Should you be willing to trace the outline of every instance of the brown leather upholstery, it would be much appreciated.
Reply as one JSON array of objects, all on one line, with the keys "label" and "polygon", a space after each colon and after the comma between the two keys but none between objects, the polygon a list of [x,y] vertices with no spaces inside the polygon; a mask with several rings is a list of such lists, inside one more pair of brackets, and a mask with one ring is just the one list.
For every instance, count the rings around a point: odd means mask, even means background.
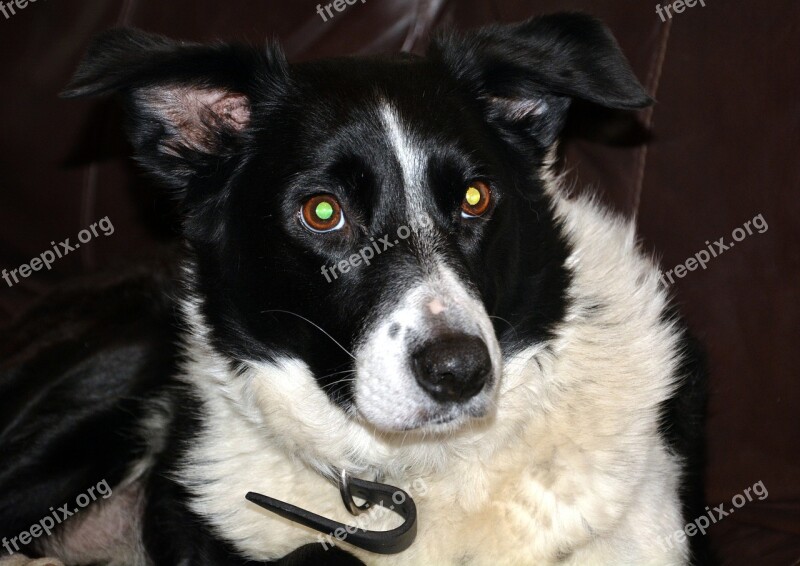
[{"label": "brown leather upholstery", "polygon": [[711,528],[712,542],[724,564],[800,564],[800,388],[797,384],[799,299],[800,251],[796,220],[800,218],[800,108],[797,89],[800,82],[800,3],[781,0],[759,5],[754,2],[707,0],[663,23],[655,11],[656,2],[626,2],[619,0],[366,0],[323,22],[313,1],[107,0],[41,0],[0,21],[2,53],[0,104],[0,268],[15,268],[101,218],[109,215],[115,234],[99,238],[10,288],[0,279],[0,325],[5,324],[60,280],[150,255],[158,244],[175,239],[174,222],[167,199],[136,176],[120,132],[118,111],[108,102],[59,100],[56,93],[64,86],[92,35],[110,26],[129,25],[186,39],[239,39],[257,43],[274,36],[281,40],[291,60],[341,54],[423,50],[429,30],[445,25],[468,27],[494,21],[514,21],[547,11],[579,9],[598,15],[612,27],[640,79],[660,103],[639,115],[650,134],[585,108],[588,123],[573,119],[572,137],[565,147],[565,162],[584,186],[591,184],[618,210],[635,215],[646,247],[659,255],[669,270],[722,236],[730,242],[732,231],[761,213],[769,226],[675,283],[673,290],[693,328],[709,349],[712,374],[707,481],[708,501],[730,508],[731,498],[761,480],[770,496],[749,503]]}]

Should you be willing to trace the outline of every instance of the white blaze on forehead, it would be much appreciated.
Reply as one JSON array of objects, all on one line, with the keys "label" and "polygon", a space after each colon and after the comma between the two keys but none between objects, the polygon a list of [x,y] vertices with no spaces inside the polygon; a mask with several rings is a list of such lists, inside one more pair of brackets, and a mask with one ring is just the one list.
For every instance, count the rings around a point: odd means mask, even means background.
[{"label": "white blaze on forehead", "polygon": [[404,192],[406,197],[407,215],[411,228],[416,234],[418,224],[429,225],[425,222],[429,219],[425,204],[425,170],[427,163],[427,157],[419,145],[414,143],[413,137],[403,125],[396,109],[387,103],[382,103],[380,110],[381,119],[387,134],[388,142],[395,154],[403,175]]}]

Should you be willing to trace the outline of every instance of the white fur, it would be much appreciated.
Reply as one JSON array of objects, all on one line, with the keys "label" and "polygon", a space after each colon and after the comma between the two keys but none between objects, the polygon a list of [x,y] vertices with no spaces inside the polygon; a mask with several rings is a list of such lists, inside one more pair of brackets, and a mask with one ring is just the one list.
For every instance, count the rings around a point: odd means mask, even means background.
[{"label": "white fur", "polygon": [[[552,187],[557,214],[564,222],[573,250],[567,262],[575,274],[569,292],[572,302],[565,323],[549,345],[534,344],[504,363],[494,411],[486,418],[432,432],[402,434],[381,432],[330,403],[302,362],[288,358],[274,364],[247,364],[237,376],[207,340],[207,329],[195,301],[184,304],[190,327],[185,379],[195,385],[206,406],[205,427],[179,477],[197,496],[193,507],[249,557],[274,560],[301,545],[319,540],[316,533],[245,502],[245,492],[255,490],[343,522],[352,522],[336,491],[317,471],[333,464],[369,479],[379,470],[387,483],[404,487],[419,485],[425,489],[410,489],[419,510],[417,541],[405,553],[389,556],[373,554],[342,544],[369,564],[631,564],[684,564],[688,553],[685,544],[667,550],[653,542],[682,527],[677,488],[680,481],[679,463],[667,450],[657,431],[659,406],[675,388],[677,332],[661,318],[666,300],[654,265],[638,251],[632,224],[610,215],[589,199],[569,200]],[[378,529],[396,525],[395,516],[369,517],[369,528]],[[436,297],[419,297],[420,309]]]},{"label": "white fur", "polygon": [[406,197],[407,217],[416,220],[410,227],[414,232],[418,234],[418,225],[431,225],[432,223],[425,207],[426,199],[421,186],[421,180],[425,178],[425,170],[427,163],[427,156],[418,149],[418,145],[413,143],[413,136],[403,124],[397,112],[390,103],[382,100],[380,108],[380,116],[387,135],[386,139],[393,149],[403,174],[404,192]]}]

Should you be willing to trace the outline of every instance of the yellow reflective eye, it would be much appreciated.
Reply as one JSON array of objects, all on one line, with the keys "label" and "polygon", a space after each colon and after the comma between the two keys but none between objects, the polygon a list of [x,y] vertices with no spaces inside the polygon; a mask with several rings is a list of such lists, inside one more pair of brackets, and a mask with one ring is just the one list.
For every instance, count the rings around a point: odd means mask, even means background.
[{"label": "yellow reflective eye", "polygon": [[461,205],[461,209],[466,216],[480,216],[487,211],[491,202],[491,191],[489,187],[486,183],[479,181],[475,181],[469,185],[465,193],[464,199]]},{"label": "yellow reflective eye", "polygon": [[466,193],[465,199],[468,204],[472,206],[477,205],[481,198],[481,193],[477,189],[473,187],[469,187]]}]

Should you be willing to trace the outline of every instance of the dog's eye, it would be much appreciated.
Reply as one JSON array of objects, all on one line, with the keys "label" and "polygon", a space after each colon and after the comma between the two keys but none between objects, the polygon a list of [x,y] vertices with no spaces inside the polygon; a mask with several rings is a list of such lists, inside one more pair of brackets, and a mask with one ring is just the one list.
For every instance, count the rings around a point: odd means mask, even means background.
[{"label": "dog's eye", "polygon": [[462,216],[467,217],[478,217],[484,214],[488,209],[491,202],[491,190],[486,183],[479,181],[474,181],[467,187],[461,206],[462,212]]},{"label": "dog's eye", "polygon": [[307,199],[303,204],[300,211],[300,218],[304,226],[308,229],[314,232],[320,233],[333,231],[342,228],[344,224],[344,214],[338,201],[332,195],[326,194],[320,194]]}]

